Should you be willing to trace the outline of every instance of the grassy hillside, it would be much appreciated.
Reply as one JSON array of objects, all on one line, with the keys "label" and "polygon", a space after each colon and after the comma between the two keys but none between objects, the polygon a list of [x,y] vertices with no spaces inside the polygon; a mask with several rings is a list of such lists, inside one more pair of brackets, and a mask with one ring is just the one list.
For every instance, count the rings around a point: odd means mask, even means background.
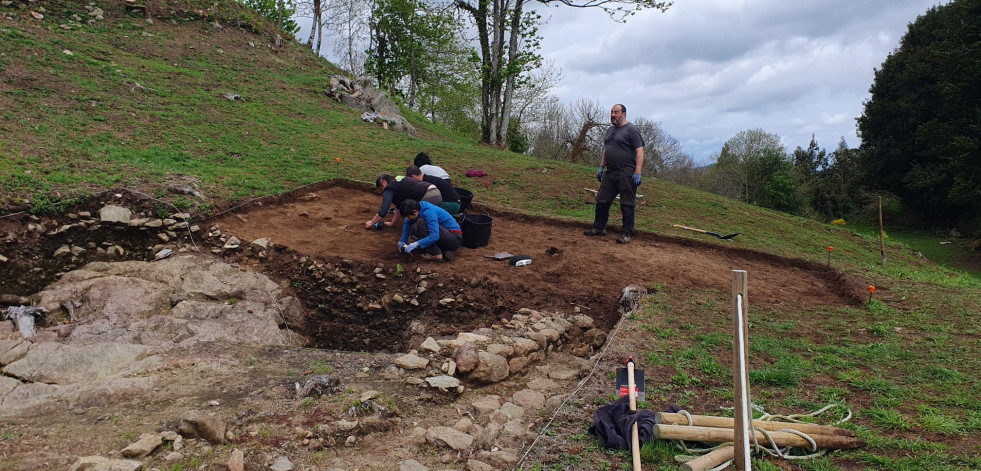
[{"label": "grassy hillside", "polygon": [[[336,67],[293,42],[276,48],[274,31],[253,14],[231,2],[146,2],[149,22],[141,10],[127,10],[123,1],[105,1],[88,8],[81,3],[52,1],[31,3],[15,2],[0,11],[7,18],[0,28],[0,130],[5,138],[0,143],[0,206],[5,210],[54,211],[78,198],[112,187],[155,189],[156,196],[172,198],[160,190],[169,175],[191,175],[201,180],[205,198],[192,203],[205,209],[226,207],[244,199],[286,191],[310,183],[337,177],[371,182],[380,171],[401,171],[421,149],[457,176],[457,182],[475,192],[479,202],[517,208],[533,213],[589,221],[592,211],[585,188],[596,188],[591,169],[502,152],[461,140],[416,116],[408,116],[419,131],[417,139],[360,121],[360,112],[336,103],[323,94]],[[638,228],[650,232],[687,237],[703,237],[671,228],[676,223],[718,232],[741,232],[734,244],[805,259],[825,260],[827,245],[836,246],[833,262],[843,268],[875,269],[879,241],[849,231],[764,210],[664,182],[647,182],[640,188],[644,197],[638,211]],[[901,246],[889,243],[888,256],[900,266],[921,267],[922,262]],[[489,187],[468,182],[461,175],[470,168],[488,171],[493,182]],[[93,16],[94,7],[103,10],[101,21]],[[227,100],[225,93],[239,95],[241,100]]]},{"label": "grassy hillside", "polygon": [[[540,160],[473,144],[409,113],[417,138],[360,121],[360,113],[325,97],[329,76],[338,72],[334,66],[291,41],[277,48],[273,31],[252,14],[230,2],[147,0],[144,11],[127,9],[124,1],[96,1],[104,19],[96,19],[86,2],[16,0],[0,10],[0,215],[21,211],[56,212],[89,195],[116,188],[134,189],[205,215],[253,198],[290,190],[334,177],[373,183],[379,171],[401,172],[417,152],[425,151],[454,175],[457,184],[474,192],[478,204],[588,224],[592,221],[592,195],[583,188],[597,188],[593,168]],[[861,395],[864,408],[858,414],[874,449],[845,456],[873,468],[920,469],[922,463],[940,463],[951,469],[980,464],[977,449],[946,454],[945,440],[965,441],[968,434],[981,429],[979,314],[981,303],[981,275],[953,268],[968,254],[966,245],[937,246],[937,238],[916,238],[913,243],[934,249],[932,253],[891,239],[886,242],[887,265],[882,266],[877,229],[854,231],[762,209],[666,182],[648,180],[642,186],[637,225],[640,231],[661,238],[693,238],[710,243],[819,262],[829,263],[849,276],[880,287],[883,297],[859,309],[835,307],[783,317],[778,313],[760,313],[756,352],[774,359],[774,369],[755,379],[761,399],[778,406],[800,407]],[[668,366],[679,373],[669,381],[708,395],[696,377],[710,375],[704,360],[725,350],[725,342],[680,319],[698,318],[712,300],[692,303],[690,292],[664,288],[638,323],[660,343],[645,358],[649,365]],[[202,196],[171,194],[165,188],[180,175],[200,179]],[[733,241],[722,241],[671,227],[676,223],[722,233],[741,233]],[[822,391],[801,391],[799,377],[804,374],[824,375]],[[799,329],[822,333],[825,343],[793,339]],[[929,435],[923,444],[896,436],[914,430]],[[479,181],[462,176],[473,168],[490,173]],[[612,222],[620,220],[615,207]]]}]

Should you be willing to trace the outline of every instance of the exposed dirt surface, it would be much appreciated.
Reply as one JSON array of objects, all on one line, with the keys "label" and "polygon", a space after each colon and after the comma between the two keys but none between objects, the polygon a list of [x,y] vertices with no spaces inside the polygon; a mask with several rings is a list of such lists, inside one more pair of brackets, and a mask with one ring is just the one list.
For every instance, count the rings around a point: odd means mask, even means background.
[{"label": "exposed dirt surface", "polygon": [[[633,283],[649,287],[660,285],[698,289],[728,290],[734,269],[750,272],[749,282],[752,304],[779,310],[794,310],[811,306],[832,304],[855,305],[862,301],[866,285],[848,282],[841,275],[818,264],[692,240],[639,233],[630,244],[616,244],[617,232],[612,228],[605,237],[584,237],[585,226],[503,213],[475,204],[470,213],[489,214],[494,218],[488,246],[475,249],[461,248],[454,262],[428,262],[398,254],[396,246],[402,227],[386,227],[380,231],[364,229],[364,225],[378,210],[381,198],[377,192],[334,186],[315,191],[298,192],[273,204],[256,203],[251,208],[218,218],[212,224],[246,242],[262,238],[313,258],[356,260],[379,267],[393,268],[400,263],[409,272],[421,267],[447,277],[463,279],[475,289],[484,300],[500,307],[482,315],[499,314],[520,306],[543,310],[568,310],[574,306],[584,307],[608,329],[618,318],[615,307],[622,288]],[[485,256],[500,252],[531,255],[532,265],[518,268]],[[613,213],[610,220],[618,220],[618,214]]]},{"label": "exposed dirt surface", "polygon": [[[478,457],[496,469],[511,469],[563,399],[569,401],[520,467],[580,453],[592,443],[568,439],[584,432],[597,405],[605,401],[612,389],[606,373],[617,367],[625,353],[645,351],[650,334],[619,324],[618,299],[624,286],[635,284],[672,293],[668,300],[691,299],[678,306],[679,322],[701,323],[709,330],[730,322],[718,309],[708,308],[702,320],[697,307],[727,303],[733,269],[749,271],[749,300],[755,309],[773,314],[806,312],[812,306],[860,304],[866,284],[849,280],[823,266],[690,239],[638,234],[629,245],[616,244],[616,230],[603,237],[584,237],[584,226],[503,213],[476,203],[471,212],[494,217],[489,245],[476,249],[461,248],[454,262],[425,262],[396,253],[398,229],[366,230],[363,225],[378,209],[380,195],[354,183],[324,185],[249,204],[204,223],[194,243],[204,252],[218,251],[222,242],[202,236],[210,229],[242,240],[242,249],[223,251],[220,256],[242,268],[265,273],[285,287],[291,287],[311,313],[305,324],[293,327],[311,339],[316,349],[254,348],[222,344],[170,352],[158,388],[141,400],[78,408],[0,427],[0,470],[67,469],[79,456],[98,455],[119,458],[119,451],[145,434],[175,429],[179,417],[195,408],[225,418],[231,435],[227,445],[189,440],[181,451],[159,451],[143,460],[148,469],[226,469],[232,449],[245,451],[245,469],[268,469],[278,455],[288,457],[298,469],[398,469],[403,460],[414,459],[432,469],[461,469]],[[494,327],[523,308],[546,312],[587,314],[613,336],[604,358],[574,342],[555,350],[543,364],[494,385],[466,382],[461,396],[424,388],[393,372],[393,359],[418,346],[423,339]],[[456,452],[427,442],[419,428],[458,426],[480,439],[481,433],[458,423],[463,418],[490,427],[470,405],[492,394],[507,403],[515,391],[539,388],[549,402],[539,413],[528,411],[521,424],[530,437],[517,437],[506,458],[482,452]],[[28,278],[5,271],[3,292],[28,295],[74,264],[49,260],[48,254],[63,243],[93,246],[109,243],[125,246],[130,258],[148,259],[160,244],[148,232],[129,229],[25,235],[8,217],[5,233],[18,236],[8,245],[19,261],[32,260],[41,268]],[[296,385],[324,372],[340,378],[340,391],[311,400],[296,397]],[[419,294],[420,306],[392,304],[394,295],[415,291],[421,278],[434,289]],[[504,251],[531,256],[533,264],[518,268],[484,256]],[[714,411],[725,398],[697,395],[686,400],[693,411]],[[656,408],[685,394],[681,386],[648,397]],[[627,469],[629,461],[599,453],[584,470],[608,458],[612,469]],[[648,371],[649,384],[662,384],[673,372],[652,366]],[[579,365],[580,376],[563,377],[555,373],[557,365]],[[128,195],[115,202],[132,206],[153,207]],[[261,254],[250,242],[267,237],[272,246]],[[578,382],[598,360],[597,373],[578,390]],[[361,422],[353,432],[338,429],[340,420]],[[455,301],[443,307],[437,300],[448,297]],[[705,387],[728,388],[722,381]],[[579,350],[579,361],[567,352]]]}]

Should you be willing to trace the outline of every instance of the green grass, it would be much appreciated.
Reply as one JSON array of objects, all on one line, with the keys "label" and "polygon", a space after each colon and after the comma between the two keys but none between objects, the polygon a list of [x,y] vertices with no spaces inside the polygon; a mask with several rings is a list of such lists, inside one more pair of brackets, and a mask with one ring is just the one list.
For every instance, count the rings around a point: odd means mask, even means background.
[{"label": "green grass", "polygon": [[[177,18],[178,26],[149,28],[141,21],[121,15],[119,21],[62,31],[55,22],[82,8],[76,2],[50,1],[44,23],[13,21],[0,26],[0,214],[26,208],[37,214],[54,214],[110,188],[144,188],[163,202],[160,213],[203,206],[219,210],[250,199],[336,178],[372,183],[380,171],[400,171],[423,149],[458,178],[457,184],[475,192],[477,203],[587,225],[594,211],[583,188],[595,185],[594,167],[511,154],[458,136],[412,112],[404,112],[419,133],[415,138],[361,122],[359,112],[333,102],[323,94],[336,67],[299,46],[272,51],[252,16],[221,1],[215,17],[247,21],[244,29],[229,27],[220,35],[203,34],[198,23]],[[897,228],[887,218],[886,265],[882,265],[877,228],[849,225],[843,228],[755,207],[656,179],[643,184],[644,203],[637,208],[637,229],[646,234],[759,253],[759,257],[793,258],[807,270],[823,270],[828,264],[828,246],[834,246],[830,267],[853,283],[878,287],[870,302],[862,291],[856,304],[750,311],[750,374],[754,401],[774,413],[803,413],[827,404],[841,404],[832,414],[814,419],[824,424],[844,417],[846,408],[853,408],[853,420],[843,426],[857,429],[870,446],[857,452],[842,452],[799,464],[801,470],[828,470],[857,461],[869,469],[967,469],[978,466],[977,452],[957,454],[939,443],[910,438],[921,432],[953,437],[981,431],[981,340],[981,273],[965,271],[968,240],[949,240],[941,234]],[[636,356],[647,373],[651,407],[673,403],[704,409],[695,413],[712,413],[732,403],[732,336],[727,287],[671,287],[662,280],[638,280],[657,288],[642,312],[631,316],[624,326],[646,336]],[[583,456],[556,453],[555,461],[539,464],[537,470],[567,466],[595,469],[621,468],[623,454],[607,454],[591,439],[572,439],[585,448]],[[172,195],[161,188],[161,180],[176,173],[199,177],[206,198]],[[674,448],[658,443],[643,448],[645,463],[672,470]],[[725,242],[672,228],[673,223],[742,235]],[[469,169],[488,170],[494,182],[485,186],[461,176]],[[581,399],[589,408],[614,400],[605,393]],[[317,362],[308,367],[318,374],[332,374],[333,366]],[[240,94],[243,100],[226,101],[223,92]],[[258,44],[239,54],[235,45]],[[208,9],[213,1],[193,0]]]}]

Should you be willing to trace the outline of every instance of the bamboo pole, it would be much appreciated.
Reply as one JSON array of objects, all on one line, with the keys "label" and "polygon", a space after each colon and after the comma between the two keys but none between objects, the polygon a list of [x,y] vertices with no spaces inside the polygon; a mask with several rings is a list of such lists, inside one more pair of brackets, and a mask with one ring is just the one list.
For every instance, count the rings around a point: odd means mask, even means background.
[{"label": "bamboo pole", "polygon": [[[807,434],[836,435],[850,437],[857,436],[853,431],[831,426],[815,424],[773,421],[755,420],[752,423],[754,427],[770,431],[777,431],[783,429],[793,429]],[[692,421],[690,425],[686,415],[678,413],[657,412],[656,417],[656,424],[688,425],[722,428],[733,428],[734,418],[699,415],[691,415]]]},{"label": "bamboo pole", "polygon": [[[666,440],[677,440],[722,443],[735,441],[735,429],[710,427],[656,424],[653,430],[654,438]],[[865,446],[865,442],[856,438],[832,435],[807,434],[814,441],[818,448],[831,450],[844,449],[855,449]],[[776,445],[781,446],[801,447],[810,449],[811,445],[806,439],[794,433],[774,431],[768,433]],[[770,444],[763,432],[754,431],[757,443],[764,445]]]},{"label": "bamboo pole", "polygon": [[[642,471],[640,456],[639,437],[639,430],[636,420],[631,427],[631,445],[633,465],[634,471]],[[631,356],[627,361],[628,383],[628,388],[629,406],[631,412],[637,412],[636,403],[635,380],[634,363]]]},{"label": "bamboo pole", "polygon": [[687,462],[682,465],[682,469],[689,471],[705,471],[716,467],[734,458],[735,450],[733,446],[725,446]]},{"label": "bamboo pole", "polygon": [[750,394],[748,376],[748,324],[746,320],[747,293],[748,283],[746,270],[732,270],[732,298],[734,310],[733,323],[734,334],[733,338],[734,384],[734,427],[728,430],[734,432],[732,439],[735,449],[734,462],[738,471],[751,471],[749,436],[751,428],[752,414],[750,408]]}]

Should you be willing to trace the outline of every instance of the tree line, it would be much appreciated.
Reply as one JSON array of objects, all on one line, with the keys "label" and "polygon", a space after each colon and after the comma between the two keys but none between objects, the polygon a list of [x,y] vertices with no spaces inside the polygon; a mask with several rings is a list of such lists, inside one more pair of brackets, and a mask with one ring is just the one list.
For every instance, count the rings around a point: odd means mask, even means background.
[{"label": "tree line", "polygon": [[[739,132],[723,145],[710,166],[699,168],[660,124],[638,117],[631,118],[647,141],[645,174],[780,211],[825,220],[860,218],[868,213],[883,194],[891,207],[910,224],[981,229],[981,86],[981,0],[956,0],[933,7],[910,24],[900,44],[878,69],[862,114],[856,121],[862,143],[850,149],[843,138],[830,153],[813,139],[806,146],[787,151],[778,136],[757,128]],[[549,91],[562,80],[562,72],[539,55],[541,18],[528,0],[242,0],[279,24],[287,32],[296,32],[292,16],[310,18],[313,28],[303,42],[323,55],[323,38],[328,36],[339,65],[355,76],[369,75],[402,105],[454,131],[484,143],[543,158],[593,165],[598,162],[609,109],[585,97],[574,103],[562,103]],[[535,0],[537,4],[602,9],[616,21],[623,21],[641,9],[667,10],[671,3],[652,0]]]}]

